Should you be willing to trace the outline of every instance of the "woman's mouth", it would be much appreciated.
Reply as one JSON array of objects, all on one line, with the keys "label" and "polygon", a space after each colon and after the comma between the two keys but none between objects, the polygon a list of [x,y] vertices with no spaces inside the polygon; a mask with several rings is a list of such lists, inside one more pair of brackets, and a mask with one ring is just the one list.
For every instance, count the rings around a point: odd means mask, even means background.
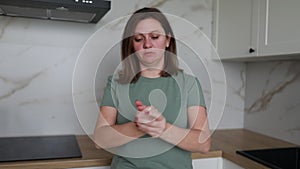
[{"label": "woman's mouth", "polygon": [[148,52],[144,52],[143,55],[145,56],[154,55],[156,53],[152,51],[146,51]]}]

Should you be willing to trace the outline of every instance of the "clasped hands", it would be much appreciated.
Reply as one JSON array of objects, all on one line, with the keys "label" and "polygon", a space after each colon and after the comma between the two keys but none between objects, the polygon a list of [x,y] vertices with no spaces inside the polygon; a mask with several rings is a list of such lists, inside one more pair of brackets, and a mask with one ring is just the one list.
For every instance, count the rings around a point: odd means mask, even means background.
[{"label": "clasped hands", "polygon": [[138,111],[134,120],[135,123],[137,128],[145,133],[149,134],[150,135],[155,138],[160,137],[162,133],[166,130],[167,126],[166,120],[162,113],[158,111],[155,107],[151,106],[145,106],[141,101],[137,100],[136,103],[135,103],[138,110]]}]

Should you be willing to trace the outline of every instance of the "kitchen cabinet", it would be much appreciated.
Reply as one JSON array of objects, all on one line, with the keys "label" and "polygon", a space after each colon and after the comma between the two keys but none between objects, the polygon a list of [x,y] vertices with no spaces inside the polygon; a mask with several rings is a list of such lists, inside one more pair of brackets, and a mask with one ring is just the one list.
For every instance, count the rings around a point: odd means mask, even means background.
[{"label": "kitchen cabinet", "polygon": [[300,0],[255,0],[253,6],[253,23],[254,36],[258,36],[258,50],[257,48],[258,55],[266,56],[275,55],[296,54],[300,53],[300,16],[300,9],[299,11],[300,4]]},{"label": "kitchen cabinet", "polygon": [[192,161],[193,167],[193,169],[201,169],[205,168],[214,169],[222,169],[222,158],[220,157],[218,158],[209,158],[195,159]]},{"label": "kitchen cabinet", "polygon": [[300,50],[300,21],[299,23],[300,12],[298,8],[300,5],[300,0],[284,0],[286,1],[278,0],[213,0],[213,28],[212,41],[215,46],[220,58],[223,59],[249,59],[267,58],[270,56],[275,56],[280,59],[284,58],[287,54],[291,58],[299,56]]},{"label": "kitchen cabinet", "polygon": [[244,168],[230,161],[223,158],[223,165],[222,169],[244,169]]},{"label": "kitchen cabinet", "polygon": [[253,0],[213,0],[213,28],[212,41],[215,46],[220,58],[225,59],[256,56],[257,52],[255,51],[248,51],[251,49],[256,49],[256,41],[252,37],[252,10]]}]

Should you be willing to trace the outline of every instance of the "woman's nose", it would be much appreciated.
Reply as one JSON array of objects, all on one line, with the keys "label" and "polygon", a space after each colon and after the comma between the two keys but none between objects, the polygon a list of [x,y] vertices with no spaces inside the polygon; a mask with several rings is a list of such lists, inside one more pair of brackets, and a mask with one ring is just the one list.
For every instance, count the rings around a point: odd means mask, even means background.
[{"label": "woman's nose", "polygon": [[152,46],[152,42],[151,38],[147,37],[146,39],[145,37],[144,46],[145,49],[153,47]]}]

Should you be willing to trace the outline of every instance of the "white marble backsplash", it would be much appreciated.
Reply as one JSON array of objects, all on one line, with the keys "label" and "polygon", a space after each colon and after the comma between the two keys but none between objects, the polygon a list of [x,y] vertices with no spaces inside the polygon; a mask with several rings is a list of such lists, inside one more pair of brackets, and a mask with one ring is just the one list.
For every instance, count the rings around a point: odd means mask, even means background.
[{"label": "white marble backsplash", "polygon": [[[98,24],[90,24],[56,21],[8,17],[0,16],[0,137],[9,136],[34,135],[82,134],[84,133],[75,113],[72,97],[72,77],[77,57],[82,47],[92,34],[107,23],[123,16],[131,14],[135,10],[145,6],[150,6],[159,8],[163,12],[178,16],[186,19],[197,27],[210,37],[211,33],[211,16],[212,4],[211,0],[192,0],[188,1],[174,0],[112,0],[112,8]],[[228,86],[227,91],[227,100],[224,113],[218,128],[242,128],[243,124],[245,79],[245,65],[242,63],[224,63]],[[205,82],[203,89],[208,102],[211,92],[208,84]],[[123,25],[118,25],[110,28],[112,32],[121,30]],[[102,43],[106,43],[107,39],[102,39]],[[103,89],[104,85],[98,88]],[[97,45],[101,48],[101,43]]]},{"label": "white marble backsplash", "polygon": [[244,118],[245,128],[255,131],[300,145],[300,92],[300,61],[285,61],[279,62],[270,62],[248,63],[247,66],[247,80],[245,108],[245,120]]}]

